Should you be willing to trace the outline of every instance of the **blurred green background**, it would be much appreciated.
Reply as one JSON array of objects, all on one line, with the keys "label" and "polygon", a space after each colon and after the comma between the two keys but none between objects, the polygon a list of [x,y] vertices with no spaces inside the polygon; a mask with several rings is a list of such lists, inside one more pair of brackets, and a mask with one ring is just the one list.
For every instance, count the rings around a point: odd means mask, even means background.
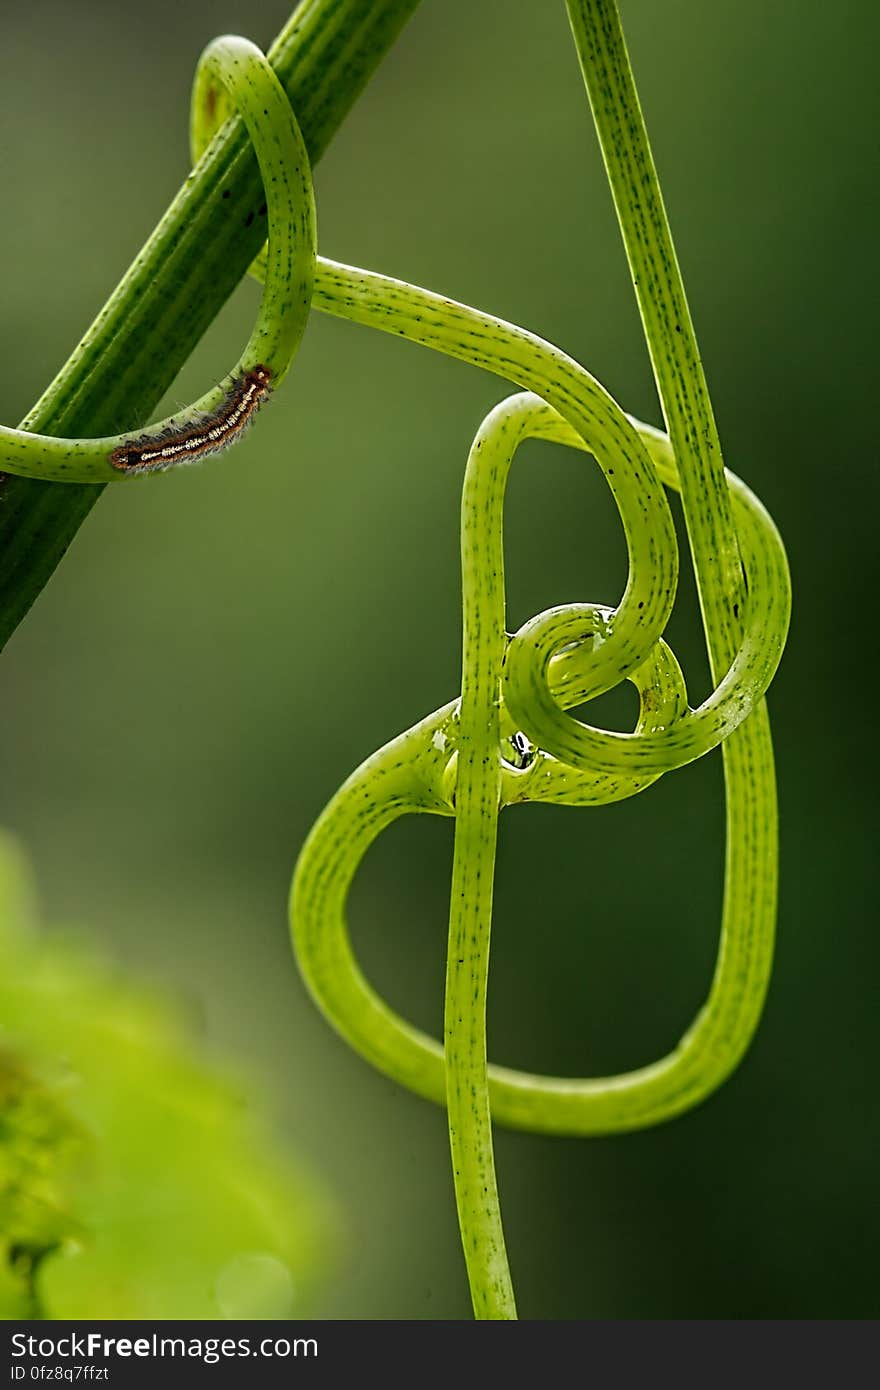
[{"label": "blurred green background", "polygon": [[[3,740],[0,818],[34,855],[50,918],[87,926],[134,972],[171,988],[213,1048],[250,1062],[275,1100],[278,1130],[327,1177],[348,1225],[347,1255],[315,1313],[330,1317],[462,1317],[470,1314],[455,1221],[443,1115],[372,1073],[323,1023],[300,986],[289,951],[284,900],[297,848],[327,797],[362,758],[458,690],[457,505],[471,434],[505,386],[470,369],[316,314],[288,385],[241,447],[207,466],[106,493],[1,661]],[[869,308],[878,9],[868,1],[623,0],[623,16],[728,458],[770,507],[788,544],[796,589],[792,638],[772,695],[783,823],[779,954],[764,1023],[744,1067],[705,1107],[662,1129],[611,1140],[577,1142],[498,1133],[497,1154],[510,1253],[524,1317],[864,1317],[877,1314],[877,935],[873,927],[870,779],[863,743],[874,703],[873,585],[876,493],[868,410],[874,340]],[[631,412],[656,421],[658,406],[561,0],[426,0],[320,164],[317,181],[321,250],[452,294],[533,328],[581,359]],[[5,10],[0,61],[2,420],[18,421],[65,358],[185,176],[188,87],[200,47],[223,30],[268,42],[289,13],[285,0],[160,0],[148,6],[40,0]],[[541,1070],[594,1074],[647,1062],[672,1046],[705,996],[716,945],[723,851],[720,759],[714,755],[628,803],[596,811],[517,807],[502,822],[489,1022],[493,1058]],[[508,528],[511,627],[554,601],[616,601],[626,572],[622,535],[598,470],[579,456],[531,443],[513,473]],[[353,933],[370,977],[412,1019],[439,1032],[451,825],[431,818],[394,827],[371,854],[352,898]],[[259,290],[243,285],[165,402],[182,404],[229,368],[249,330]],[[693,598],[686,582],[671,638],[697,696],[708,682]],[[634,705],[627,692],[603,700],[603,715],[625,727]]]}]

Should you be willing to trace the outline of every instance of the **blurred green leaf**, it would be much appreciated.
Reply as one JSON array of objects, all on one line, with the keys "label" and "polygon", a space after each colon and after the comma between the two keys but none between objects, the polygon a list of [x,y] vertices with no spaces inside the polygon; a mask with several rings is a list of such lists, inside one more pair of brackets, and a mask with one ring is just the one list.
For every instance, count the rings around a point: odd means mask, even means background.
[{"label": "blurred green leaf", "polygon": [[17,847],[0,837],[0,1253],[0,1312],[5,1316],[135,1318],[284,1318],[299,1312],[319,1276],[326,1272],[337,1229],[328,1197],[312,1176],[273,1147],[249,1085],[218,1071],[199,1055],[170,1002],[131,984],[79,942],[34,931],[26,872]]}]

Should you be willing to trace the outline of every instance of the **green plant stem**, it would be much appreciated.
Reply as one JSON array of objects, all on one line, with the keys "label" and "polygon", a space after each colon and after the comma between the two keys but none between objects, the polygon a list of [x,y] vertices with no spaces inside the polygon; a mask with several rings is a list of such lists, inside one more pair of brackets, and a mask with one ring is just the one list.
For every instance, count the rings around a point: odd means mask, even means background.
[{"label": "green plant stem", "polygon": [[482,452],[484,441],[492,448],[493,434],[476,440],[466,472],[462,500],[462,687],[458,719],[455,788],[455,832],[447,959],[444,1040],[447,1111],[458,1215],[475,1316],[481,1319],[511,1319],[517,1316],[506,1252],[494,1160],[487,1068],[486,1005],[498,821],[501,792],[500,672],[505,646],[503,552],[497,487],[493,489],[495,446],[487,470]]},{"label": "green plant stem", "polygon": [[716,423],[682,278],[622,30],[616,0],[567,0],[570,22],[620,226],[668,435],[677,461],[687,529],[691,545],[714,680],[723,677],[739,645],[745,595],[741,562]]},{"label": "green plant stem", "polygon": [[[22,429],[71,438],[112,434],[145,422],[266,238],[259,170],[242,122],[235,120],[220,133],[184,185],[138,257],[60,373],[22,423]],[[267,55],[295,110],[313,164],[318,160],[356,98],[418,4],[414,0],[303,0]],[[6,477],[0,485],[0,644],[5,642],[50,577],[101,488]]]},{"label": "green plant stem", "polygon": [[[475,1317],[482,1319],[509,1319],[517,1316],[506,1252],[495,1171],[487,1074],[486,1006],[500,779],[500,762],[496,707],[494,720],[478,722],[481,702],[463,695],[456,797],[455,847],[451,891],[444,1022],[446,1091],[449,1133],[458,1216]],[[495,743],[488,742],[494,721],[496,728]]]}]

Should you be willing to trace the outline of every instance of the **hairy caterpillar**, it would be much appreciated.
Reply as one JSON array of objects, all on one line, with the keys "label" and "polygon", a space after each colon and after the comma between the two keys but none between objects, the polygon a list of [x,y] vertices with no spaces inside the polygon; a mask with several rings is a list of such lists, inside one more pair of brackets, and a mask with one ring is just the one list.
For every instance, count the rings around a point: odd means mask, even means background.
[{"label": "hairy caterpillar", "polygon": [[168,427],[157,433],[148,432],[115,448],[109,456],[109,461],[114,468],[129,474],[138,474],[165,469],[181,463],[193,461],[223,449],[240,435],[269,395],[272,372],[268,366],[258,365],[235,378],[228,392],[216,409],[179,428]]}]

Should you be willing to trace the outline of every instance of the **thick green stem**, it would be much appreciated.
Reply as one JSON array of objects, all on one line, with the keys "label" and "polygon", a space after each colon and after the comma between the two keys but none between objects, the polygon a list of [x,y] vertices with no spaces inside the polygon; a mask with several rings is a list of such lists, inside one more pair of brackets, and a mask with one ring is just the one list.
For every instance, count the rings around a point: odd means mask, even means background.
[{"label": "thick green stem", "polygon": [[[220,133],[188,179],[131,268],[59,374],[20,427],[67,437],[96,436],[139,427],[149,416],[266,238],[266,225],[261,183],[255,158],[241,121],[235,120]],[[317,161],[356,98],[418,4],[414,0],[303,0],[268,54],[297,115],[313,165]],[[6,641],[49,578],[102,489],[8,477],[0,485],[0,644]]]}]

